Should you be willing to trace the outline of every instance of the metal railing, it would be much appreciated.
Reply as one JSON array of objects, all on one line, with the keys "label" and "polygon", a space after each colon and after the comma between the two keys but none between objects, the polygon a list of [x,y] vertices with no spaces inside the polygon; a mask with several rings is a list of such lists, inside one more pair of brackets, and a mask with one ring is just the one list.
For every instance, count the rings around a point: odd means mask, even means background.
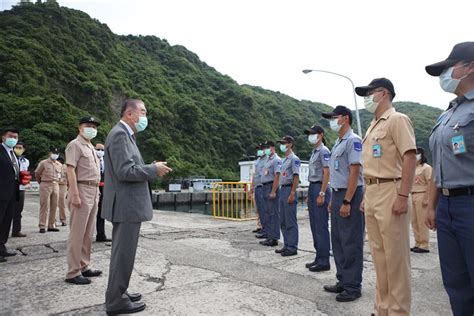
[{"label": "metal railing", "polygon": [[214,218],[233,220],[237,221],[252,220],[256,219],[257,215],[254,201],[250,189],[251,182],[217,182],[212,184],[212,214]]}]

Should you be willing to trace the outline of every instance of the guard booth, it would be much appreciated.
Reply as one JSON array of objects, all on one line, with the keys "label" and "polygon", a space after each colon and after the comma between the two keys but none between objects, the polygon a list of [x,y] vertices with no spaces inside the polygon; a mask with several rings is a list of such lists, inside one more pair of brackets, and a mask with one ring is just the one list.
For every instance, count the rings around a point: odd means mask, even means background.
[{"label": "guard booth", "polygon": [[250,190],[251,182],[216,182],[212,184],[212,196],[213,202],[212,214],[214,218],[224,219],[237,221],[250,220],[255,220],[257,217],[256,209],[254,200]]}]

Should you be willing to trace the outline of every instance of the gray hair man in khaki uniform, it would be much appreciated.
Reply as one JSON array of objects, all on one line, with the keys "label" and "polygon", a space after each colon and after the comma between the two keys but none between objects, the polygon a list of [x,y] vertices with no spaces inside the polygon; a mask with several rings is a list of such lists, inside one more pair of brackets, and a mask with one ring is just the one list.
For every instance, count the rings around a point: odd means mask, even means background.
[{"label": "gray hair man in khaki uniform", "polygon": [[[58,182],[61,175],[61,164],[57,160],[59,156],[59,148],[51,148],[49,157],[39,163],[35,171],[36,180],[40,185],[40,202],[39,225],[39,233],[45,233],[46,220],[48,219],[48,231],[58,232],[60,230],[55,227],[56,211],[58,206],[59,188]],[[48,209],[49,211],[49,219],[48,216]]]},{"label": "gray hair man in khaki uniform", "polygon": [[416,148],[414,131],[411,121],[406,115],[396,112],[392,105],[392,101],[395,96],[393,84],[387,78],[379,78],[373,80],[368,86],[358,87],[354,91],[360,96],[364,96],[364,103],[367,110],[375,115],[363,140],[363,174],[365,182],[365,193],[363,207],[365,214],[366,227],[376,273],[376,293],[375,310],[377,316],[392,315],[409,315],[411,304],[411,272],[409,238],[410,210],[411,206],[410,193],[415,171],[416,161]]},{"label": "gray hair man in khaki uniform", "polygon": [[62,226],[66,226],[67,225],[66,220],[66,210],[67,204],[66,206],[67,184],[67,166],[63,158],[59,156],[58,161],[62,164],[61,167],[61,176],[59,180],[59,197],[58,202],[59,214],[59,218]]},{"label": "gray hair man in khaki uniform", "polygon": [[69,186],[68,196],[71,215],[70,224],[70,232],[67,247],[67,260],[68,270],[65,281],[74,284],[89,284],[91,281],[87,278],[99,276],[102,272],[98,270],[94,270],[90,269],[90,262],[92,239],[94,230],[99,197],[99,190],[98,186],[100,181],[99,162],[91,141],[97,134],[97,127],[100,125],[94,117],[83,117],[79,123],[79,135],[67,145],[66,154],[67,175]]}]

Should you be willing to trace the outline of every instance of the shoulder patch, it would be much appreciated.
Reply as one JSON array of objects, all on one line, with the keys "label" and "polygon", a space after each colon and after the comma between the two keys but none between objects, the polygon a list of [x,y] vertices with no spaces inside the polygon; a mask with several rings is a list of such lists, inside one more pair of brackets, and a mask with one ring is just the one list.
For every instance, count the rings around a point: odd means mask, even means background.
[{"label": "shoulder patch", "polygon": [[323,157],[324,161],[329,161],[330,159],[330,154],[324,154]]},{"label": "shoulder patch", "polygon": [[353,143],[354,147],[354,150],[357,151],[362,151],[362,143],[358,141]]},{"label": "shoulder patch", "polygon": [[298,158],[294,160],[294,163],[296,167],[300,167],[301,163],[300,158],[299,160]]},{"label": "shoulder patch", "polygon": [[280,166],[282,165],[282,160],[278,159],[280,160],[277,160],[277,165]]}]

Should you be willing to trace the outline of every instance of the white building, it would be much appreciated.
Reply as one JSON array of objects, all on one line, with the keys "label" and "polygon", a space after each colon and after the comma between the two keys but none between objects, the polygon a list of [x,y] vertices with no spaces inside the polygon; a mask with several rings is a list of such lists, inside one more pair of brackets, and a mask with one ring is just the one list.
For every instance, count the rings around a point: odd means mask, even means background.
[{"label": "white building", "polygon": [[[240,171],[240,182],[251,182],[255,167],[255,161],[241,161],[240,163],[239,161]],[[301,162],[300,173],[300,187],[307,187],[309,186],[308,177],[309,170],[308,169],[308,163],[307,161],[303,161]]]}]

